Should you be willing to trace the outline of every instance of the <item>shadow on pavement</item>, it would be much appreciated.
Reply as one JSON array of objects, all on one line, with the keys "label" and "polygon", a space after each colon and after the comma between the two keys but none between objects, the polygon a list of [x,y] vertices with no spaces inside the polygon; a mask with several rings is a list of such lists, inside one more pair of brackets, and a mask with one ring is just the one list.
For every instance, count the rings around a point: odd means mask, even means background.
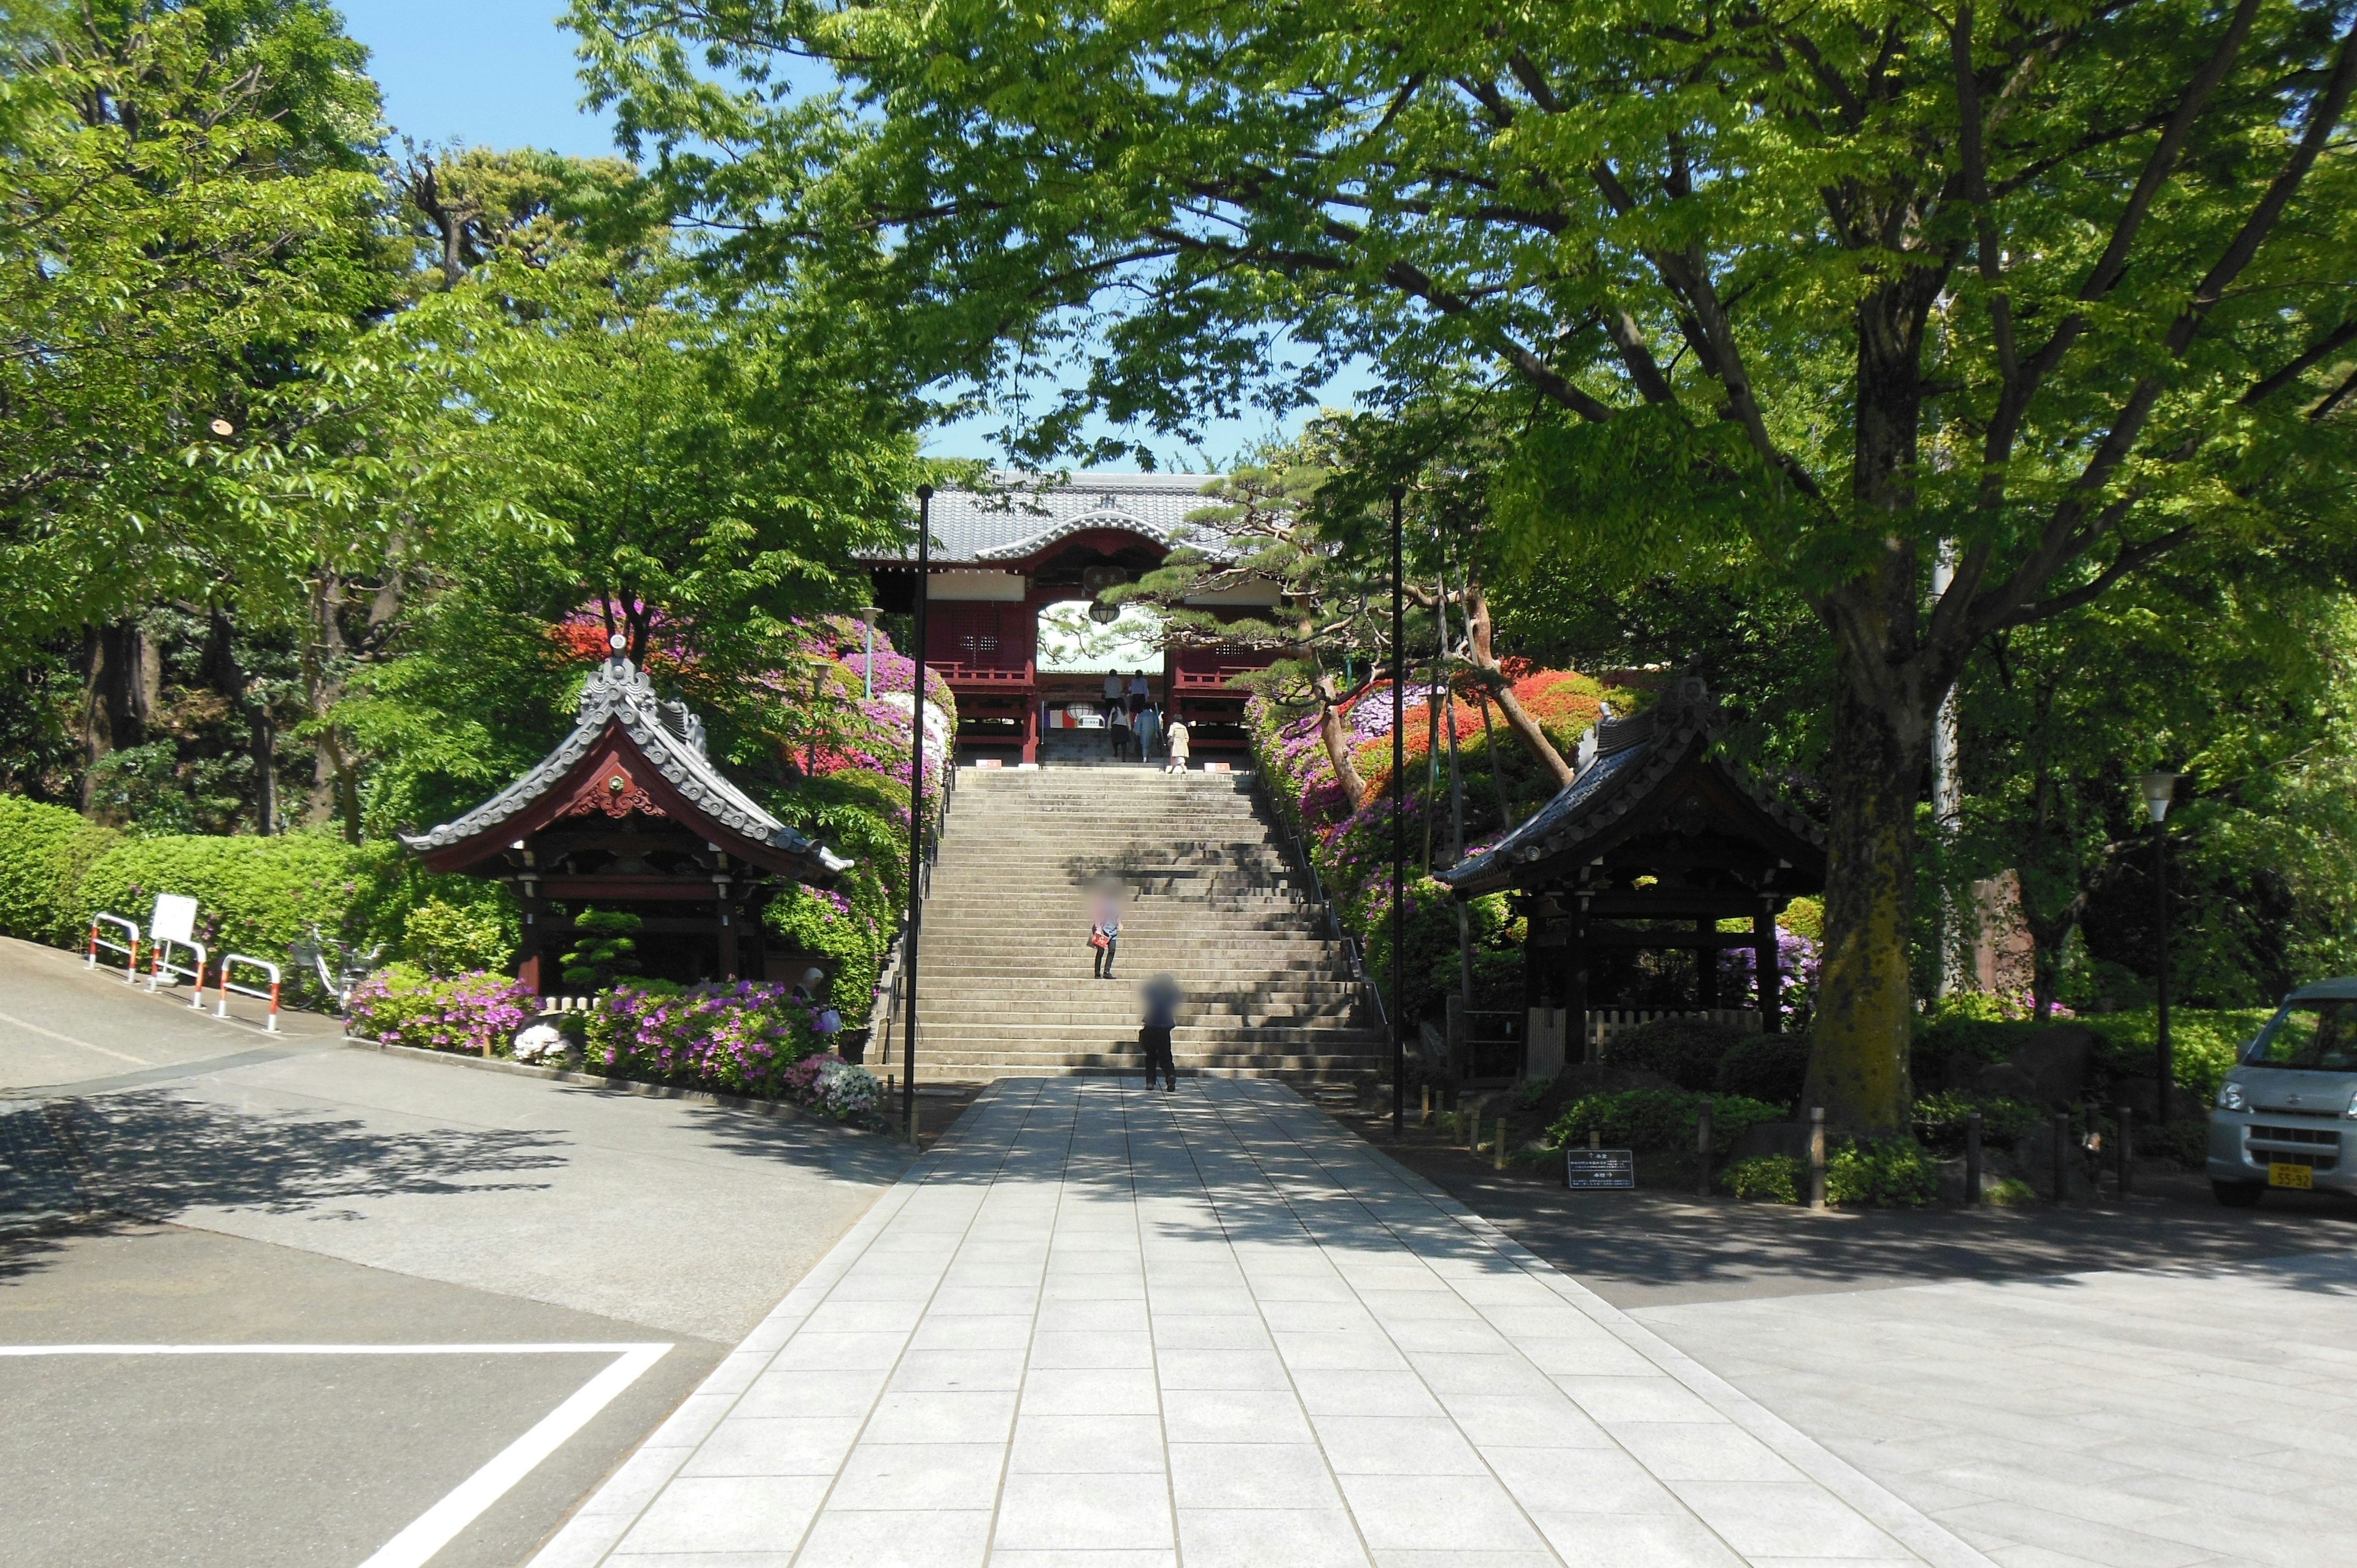
[{"label": "shadow on pavement", "polygon": [[[1563,1189],[1554,1170],[1503,1172],[1415,1132],[1394,1147],[1386,1122],[1372,1120],[1353,1129],[1545,1259],[1621,1306],[1919,1284],[1954,1280],[2033,1280],[2067,1287],[2070,1274],[2108,1270],[2215,1273],[2226,1266],[2357,1247],[2357,1203],[2326,1195],[2273,1194],[2258,1210],[2228,1210],[2216,1205],[2204,1179],[2153,1166],[2139,1170],[2131,1201],[2010,1208],[1834,1211],[1816,1215],[1798,1208],[1679,1195],[1659,1189],[1577,1193]],[[2298,1287],[2341,1292],[2345,1283],[2319,1274]]]},{"label": "shadow on pavement", "polygon": [[52,1134],[48,1155],[27,1168],[26,1188],[54,1199],[61,1178],[71,1174],[81,1209],[165,1220],[193,1207],[239,1207],[285,1214],[345,1196],[525,1190],[546,1185],[517,1177],[563,1165],[562,1139],[539,1132],[443,1129],[395,1134],[350,1120],[237,1111],[156,1092],[86,1101],[54,1101],[34,1112]]}]

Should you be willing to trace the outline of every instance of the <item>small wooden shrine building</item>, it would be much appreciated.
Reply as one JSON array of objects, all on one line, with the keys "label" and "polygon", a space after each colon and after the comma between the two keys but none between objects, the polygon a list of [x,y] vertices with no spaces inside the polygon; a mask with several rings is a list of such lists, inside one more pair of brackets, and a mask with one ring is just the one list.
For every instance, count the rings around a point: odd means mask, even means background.
[{"label": "small wooden shrine building", "polygon": [[429,870],[497,879],[514,887],[523,912],[518,977],[538,995],[562,992],[558,959],[571,945],[576,918],[588,908],[638,914],[634,972],[685,983],[765,977],[760,910],[786,881],[825,886],[852,864],[772,818],[720,772],[706,754],[703,722],[682,703],[660,701],[647,675],[617,651],[591,677],[581,696],[575,729],[547,757],[500,792],[453,822],[403,840]]},{"label": "small wooden shrine building", "polygon": [[[1589,1015],[1617,1000],[1591,994],[1592,960],[1608,951],[1687,950],[1697,955],[1695,1011],[1756,1005],[1763,1030],[1779,1029],[1781,983],[1775,918],[1793,897],[1824,890],[1826,856],[1822,832],[1714,753],[1718,711],[1699,681],[1687,677],[1643,713],[1600,722],[1582,742],[1576,777],[1552,800],[1491,848],[1439,875],[1460,897],[1507,890],[1529,923],[1524,952],[1526,1004],[1566,1013],[1563,1047],[1577,1060],[1592,1037]],[[1738,947],[1752,949],[1753,997],[1719,997],[1717,954]],[[1738,932],[1718,929],[1729,918],[1748,922]]]}]

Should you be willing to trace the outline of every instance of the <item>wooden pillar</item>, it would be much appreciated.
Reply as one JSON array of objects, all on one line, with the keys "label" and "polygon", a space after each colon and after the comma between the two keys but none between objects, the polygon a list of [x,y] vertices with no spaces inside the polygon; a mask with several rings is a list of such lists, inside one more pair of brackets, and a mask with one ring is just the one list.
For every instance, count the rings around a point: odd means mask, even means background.
[{"label": "wooden pillar", "polygon": [[[524,989],[535,997],[544,993],[542,980],[544,928],[543,922],[544,912],[543,903],[536,896],[528,893],[521,898],[521,931],[518,953],[518,980]],[[525,882],[527,889],[536,885]]]},{"label": "wooden pillar", "polygon": [[1024,701],[1025,724],[1020,761],[1027,763],[1037,763],[1041,731],[1042,700],[1040,693],[1035,686],[1026,693]]},{"label": "wooden pillar", "polygon": [[1764,909],[1753,918],[1753,943],[1757,985],[1757,1003],[1761,1014],[1763,1033],[1773,1034],[1781,1033],[1781,981],[1778,937],[1773,914]]},{"label": "wooden pillar", "polygon": [[[1698,972],[1697,1006],[1705,1010],[1716,1009],[1718,1005],[1718,949],[1714,942],[1698,941],[1695,949]],[[1695,918],[1697,939],[1710,939],[1716,935],[1716,919],[1705,917]]]},{"label": "wooden pillar", "polygon": [[1588,1060],[1588,957],[1587,933],[1587,917],[1585,897],[1575,898],[1566,919],[1566,945],[1562,973],[1564,982],[1563,1004],[1566,1011],[1566,1064]]},{"label": "wooden pillar", "polygon": [[740,913],[734,906],[733,869],[727,854],[716,844],[708,844],[714,857],[713,878],[716,897],[716,977],[724,981],[741,979],[737,921]]}]

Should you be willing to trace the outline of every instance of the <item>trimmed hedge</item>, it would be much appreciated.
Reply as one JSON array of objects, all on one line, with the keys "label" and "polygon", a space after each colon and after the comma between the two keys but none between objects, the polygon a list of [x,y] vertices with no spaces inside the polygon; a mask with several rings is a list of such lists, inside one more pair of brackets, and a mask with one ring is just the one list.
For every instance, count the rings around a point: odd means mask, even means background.
[{"label": "trimmed hedge", "polygon": [[92,865],[115,845],[121,836],[113,830],[91,823],[74,811],[11,796],[0,796],[0,934],[70,948],[80,946],[86,936],[88,909],[81,889]]},{"label": "trimmed hedge", "polygon": [[192,895],[199,905],[196,936],[215,954],[232,950],[278,961],[314,922],[330,937],[340,931],[371,869],[359,851],[325,833],[304,832],[271,838],[174,835],[123,841],[91,866],[81,889],[86,909],[115,912],[145,924],[157,894]]},{"label": "trimmed hedge", "polygon": [[1572,1102],[1548,1129],[1545,1143],[1552,1149],[1585,1144],[1593,1130],[1606,1145],[1629,1148],[1635,1152],[1684,1153],[1693,1151],[1701,1108],[1708,1103],[1713,1114],[1713,1154],[1725,1154],[1750,1126],[1781,1120],[1785,1113],[1776,1106],[1741,1097],[1666,1090],[1635,1090],[1582,1097]]},{"label": "trimmed hedge", "polygon": [[1718,1089],[1723,1058],[1754,1036],[1734,1026],[1704,1019],[1674,1017],[1655,1020],[1615,1035],[1606,1048],[1607,1059],[1622,1068],[1657,1073],[1684,1090],[1704,1091]]},{"label": "trimmed hedge", "polygon": [[1720,1060],[1714,1087],[1722,1093],[1738,1095],[1780,1106],[1788,1113],[1796,1112],[1804,1090],[1813,1044],[1812,1036],[1805,1032],[1776,1035],[1750,1035],[1729,1049]]}]

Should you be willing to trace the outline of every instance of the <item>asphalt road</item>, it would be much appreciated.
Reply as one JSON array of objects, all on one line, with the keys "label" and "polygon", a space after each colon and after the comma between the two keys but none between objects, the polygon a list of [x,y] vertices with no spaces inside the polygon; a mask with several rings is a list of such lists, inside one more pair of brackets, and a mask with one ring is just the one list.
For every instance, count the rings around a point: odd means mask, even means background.
[{"label": "asphalt road", "polygon": [[367,1561],[619,1360],[618,1350],[24,1355],[29,1346],[664,1346],[651,1365],[497,1497],[430,1561],[438,1568],[522,1562],[898,1176],[905,1156],[878,1137],[676,1101],[615,1094],[345,1047],[334,1021],[289,1015],[278,1036],[85,972],[73,955],[0,940],[0,1223],[42,1211],[107,1209],[114,1218],[0,1242],[0,1495],[8,1499],[0,1564],[357,1564]]}]

